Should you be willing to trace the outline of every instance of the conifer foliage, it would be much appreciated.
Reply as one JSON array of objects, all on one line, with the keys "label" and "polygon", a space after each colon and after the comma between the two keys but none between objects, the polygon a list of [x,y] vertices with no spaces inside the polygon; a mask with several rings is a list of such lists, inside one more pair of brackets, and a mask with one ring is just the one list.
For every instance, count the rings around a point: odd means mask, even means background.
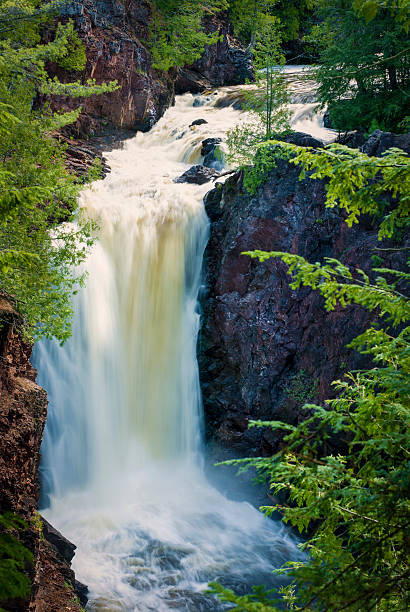
[{"label": "conifer foliage", "polygon": [[47,44],[42,44],[40,34],[42,25],[54,17],[58,3],[48,3],[35,0],[0,0],[0,282],[0,293],[11,300],[22,317],[27,336],[55,337],[62,341],[70,335],[71,296],[76,286],[82,282],[82,276],[74,274],[74,269],[82,260],[91,241],[92,224],[80,217],[77,206],[77,196],[82,184],[66,170],[63,148],[53,136],[57,130],[77,119],[81,109],[64,113],[52,112],[46,104],[36,109],[39,94],[84,97],[115,89],[115,83],[97,86],[91,81],[84,85],[79,82],[63,83],[48,76],[45,63],[52,61],[73,72],[82,70],[86,60],[84,48],[71,23],[57,25],[54,40]]}]

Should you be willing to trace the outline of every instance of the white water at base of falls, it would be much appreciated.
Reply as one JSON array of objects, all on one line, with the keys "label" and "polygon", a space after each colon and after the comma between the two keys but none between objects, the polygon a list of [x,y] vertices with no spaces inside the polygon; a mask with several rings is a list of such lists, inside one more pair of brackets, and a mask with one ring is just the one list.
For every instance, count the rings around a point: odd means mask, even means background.
[{"label": "white water at base of falls", "polygon": [[[201,142],[207,137],[222,136],[244,116],[230,107],[215,109],[215,100],[227,91],[220,89],[217,95],[204,97],[204,105],[195,109],[193,95],[183,95],[148,134],[139,133],[122,148],[106,155],[113,172],[83,192],[80,205],[100,224],[99,237],[85,265],[88,275],[86,287],[76,296],[73,335],[63,348],[52,342],[41,342],[36,347],[34,360],[39,372],[38,382],[49,392],[49,414],[42,450],[42,481],[49,504],[44,516],[78,547],[72,564],[78,579],[90,587],[88,610],[159,612],[177,610],[196,612],[225,609],[221,603],[202,593],[208,582],[214,580],[246,593],[253,584],[275,585],[271,570],[301,556],[296,543],[280,523],[269,520],[248,503],[230,501],[209,483],[203,471],[201,455],[201,405],[196,356],[196,340],[199,322],[197,304],[202,258],[209,229],[202,198],[212,185],[176,184],[172,181],[200,159]],[[190,128],[193,119],[205,118],[209,123]]]}]

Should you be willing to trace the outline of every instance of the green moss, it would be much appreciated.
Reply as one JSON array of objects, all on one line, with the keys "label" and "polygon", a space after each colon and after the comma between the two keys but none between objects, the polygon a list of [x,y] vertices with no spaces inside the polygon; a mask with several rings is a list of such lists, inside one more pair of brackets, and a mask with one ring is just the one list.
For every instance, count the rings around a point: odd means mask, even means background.
[{"label": "green moss", "polygon": [[18,534],[23,530],[27,529],[27,523],[19,517],[11,513],[0,514],[0,601],[4,601],[10,599],[22,599],[27,600],[30,594],[31,581],[26,572],[29,567],[34,563],[34,557],[30,550],[19,541]]},{"label": "green moss", "polygon": [[301,403],[305,403],[313,399],[317,395],[319,383],[318,379],[314,379],[304,370],[302,369],[291,378],[290,383],[286,389],[287,395]]}]

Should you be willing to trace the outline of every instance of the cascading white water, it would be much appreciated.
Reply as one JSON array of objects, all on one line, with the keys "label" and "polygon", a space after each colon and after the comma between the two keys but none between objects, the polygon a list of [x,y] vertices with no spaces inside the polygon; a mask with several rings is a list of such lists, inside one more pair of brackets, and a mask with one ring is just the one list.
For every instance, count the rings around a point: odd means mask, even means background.
[{"label": "cascading white water", "polygon": [[[42,451],[43,488],[50,500],[45,516],[79,547],[73,563],[78,579],[90,586],[89,609],[111,611],[222,610],[224,606],[201,592],[208,581],[216,579],[236,588],[248,590],[252,584],[273,584],[272,569],[300,555],[293,540],[279,523],[271,522],[249,504],[230,501],[208,483],[201,465],[200,430],[200,394],[195,351],[199,319],[197,304],[202,256],[207,238],[208,227],[202,201],[210,185],[175,184],[172,180],[200,159],[201,142],[206,137],[221,136],[241,118],[241,113],[230,107],[215,109],[216,96],[205,97],[202,108],[194,108],[192,95],[179,96],[176,104],[148,134],[138,134],[122,148],[107,155],[113,172],[104,180],[96,183],[82,194],[81,207],[100,224],[99,238],[85,265],[89,275],[86,287],[76,298],[73,337],[64,347],[41,341],[34,355],[41,385],[47,389],[50,402],[48,420]],[[190,128],[191,121],[203,116],[209,123]]]}]

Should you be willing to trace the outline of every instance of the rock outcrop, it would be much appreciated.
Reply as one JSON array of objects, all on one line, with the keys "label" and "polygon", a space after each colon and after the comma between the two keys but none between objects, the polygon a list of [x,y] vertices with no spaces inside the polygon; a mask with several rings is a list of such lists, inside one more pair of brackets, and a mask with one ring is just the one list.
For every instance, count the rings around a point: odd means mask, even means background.
[{"label": "rock outcrop", "polygon": [[195,165],[190,168],[179,177],[173,180],[176,183],[188,183],[201,185],[214,179],[218,177],[219,173],[211,168],[201,165]]},{"label": "rock outcrop", "polygon": [[[323,181],[307,178],[299,182],[299,169],[282,159],[253,198],[244,190],[242,173],[236,174],[207,194],[205,203],[211,224],[210,238],[205,255],[205,289],[202,294],[202,324],[198,346],[200,374],[208,437],[221,446],[233,449],[234,456],[268,454],[277,449],[282,435],[270,430],[248,429],[249,419],[282,420],[295,424],[307,416],[300,408],[307,401],[321,401],[332,396],[331,381],[340,377],[348,369],[364,366],[364,357],[347,347],[348,343],[369,325],[375,315],[359,307],[337,308],[332,312],[325,312],[323,297],[308,288],[290,289],[286,265],[274,258],[261,263],[241,253],[253,249],[284,251],[298,254],[313,262],[329,257],[341,259],[353,268],[360,267],[371,274],[372,261],[369,254],[380,255],[377,232],[368,219],[362,218],[360,224],[350,228],[344,222],[341,210],[325,208],[325,185]],[[398,266],[400,255],[383,253],[384,264]],[[311,137],[307,137],[311,146],[315,146]]]},{"label": "rock outcrop", "polygon": [[[89,138],[110,128],[120,140],[124,135],[122,130],[145,131],[152,127],[174,101],[174,93],[197,92],[213,86],[242,83],[253,76],[251,56],[238,45],[231,35],[226,15],[216,16],[206,21],[206,27],[209,32],[219,31],[221,38],[217,44],[206,47],[203,57],[186,69],[172,69],[165,73],[152,68],[152,58],[148,48],[149,30],[152,6],[150,2],[133,0],[122,2],[118,0],[79,0],[63,4],[60,9],[60,21],[74,20],[75,27],[86,48],[87,64],[83,73],[67,72],[55,65],[48,65],[50,75],[57,75],[62,81],[95,79],[97,83],[117,81],[120,88],[114,92],[96,96],[81,100],[82,112],[74,127],[70,127],[66,132],[71,135]],[[53,97],[52,104],[55,108],[71,109],[78,106],[78,100],[71,101],[64,97]],[[52,40],[55,28],[50,25],[44,33],[44,41]]]},{"label": "rock outcrop", "polygon": [[206,19],[205,28],[207,32],[218,32],[220,39],[215,45],[207,46],[200,59],[190,66],[178,70],[175,86],[175,93],[179,94],[187,91],[198,93],[215,86],[244,84],[247,80],[252,81],[254,77],[252,58],[250,51],[242,48],[233,36],[232,27],[229,23],[227,15],[220,14]]},{"label": "rock outcrop", "polygon": [[17,516],[25,521],[25,528],[12,533],[32,554],[35,562],[26,564],[25,571],[31,582],[31,601],[20,598],[6,601],[0,592],[0,605],[2,609],[22,612],[29,609],[38,612],[59,612],[63,610],[76,611],[80,609],[76,593],[75,576],[69,565],[71,558],[62,553],[70,548],[73,552],[76,547],[50,526],[43,528],[41,519],[37,512],[39,493],[38,469],[40,460],[40,447],[47,414],[47,393],[35,383],[37,373],[30,363],[32,347],[30,343],[23,340],[19,332],[19,318],[9,302],[0,297],[0,505],[0,514]]}]

